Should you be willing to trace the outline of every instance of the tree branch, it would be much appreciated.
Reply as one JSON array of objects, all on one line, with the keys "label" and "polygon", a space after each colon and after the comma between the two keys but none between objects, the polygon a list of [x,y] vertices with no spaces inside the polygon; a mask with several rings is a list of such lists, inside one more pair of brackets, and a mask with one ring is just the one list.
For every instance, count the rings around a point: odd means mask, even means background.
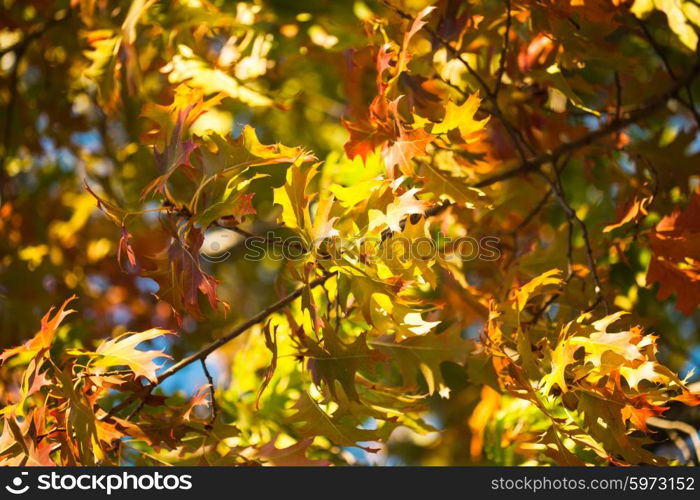
[{"label": "tree branch", "polygon": [[[672,80],[677,81],[677,76],[672,68],[663,48],[658,43],[655,39],[645,23],[640,19],[633,15],[632,16],[644,34],[644,38],[648,41],[658,58],[662,61],[667,73]],[[689,83],[684,87],[688,96],[687,101],[678,96],[677,98],[680,103],[690,111],[694,118],[697,126],[700,127],[700,115],[695,106],[694,99]]]},{"label": "tree branch", "polygon": [[57,24],[69,18],[70,14],[70,11],[67,12],[63,11],[64,15],[60,15],[46,22],[41,26],[31,31],[23,38],[10,46],[0,49],[0,57],[1,57],[10,52],[23,52],[30,43],[34,40],[41,37],[44,33]]},{"label": "tree branch", "polygon": [[619,118],[614,119],[606,125],[601,127],[570,142],[561,144],[550,152],[544,153],[525,160],[515,167],[472,184],[476,188],[483,188],[519,175],[537,170],[544,164],[554,162],[563,155],[575,152],[610,134],[622,129],[652,115],[661,109],[693,80],[700,72],[700,64],[696,63],[688,74],[682,78],[677,80],[675,84],[666,91],[652,98],[643,106],[636,109]]},{"label": "tree branch", "polygon": [[496,83],[493,92],[494,97],[497,98],[499,92],[502,84],[502,80],[505,70],[507,56],[509,45],[509,41],[512,19],[511,2],[510,0],[506,0],[506,7],[507,11],[506,24],[503,46],[499,63],[499,67],[496,74]]},{"label": "tree branch", "polygon": [[253,326],[262,322],[275,312],[282,309],[290,304],[306,290],[323,284],[336,273],[328,273],[297,289],[253,316],[226,335],[212,342],[193,354],[184,358],[159,374],[157,380],[146,385],[140,390],[131,394],[123,401],[112,408],[103,419],[111,417],[138,399],[148,394],[164,381],[187,366],[196,361],[205,359],[208,355],[239,336]]},{"label": "tree branch", "polygon": [[209,383],[209,388],[211,404],[211,415],[210,420],[208,426],[211,427],[215,424],[218,414],[218,406],[215,397],[215,388],[213,378],[208,369],[206,362],[206,357],[204,358],[200,358],[200,362],[204,373]]},{"label": "tree branch", "polygon": [[[123,401],[112,408],[102,419],[108,419],[138,399],[144,397],[165,380],[190,364],[198,360],[203,362],[208,355],[242,334],[254,325],[262,322],[275,312],[285,307],[301,295],[307,288],[311,289],[322,284],[336,274],[327,272],[304,286],[300,287],[275,303],[269,306],[237,327],[228,334],[212,342],[195,353],[179,361],[161,373],[155,382],[151,382],[138,391],[133,393]],[[433,206],[424,212],[423,216],[427,218],[440,214],[454,204],[446,200]],[[126,419],[131,419],[143,406],[144,399]],[[382,241],[394,233],[389,230],[382,232]],[[410,217],[406,217],[400,224],[403,229]],[[258,237],[251,233],[247,233],[252,237]],[[203,365],[205,371],[207,366]]]}]

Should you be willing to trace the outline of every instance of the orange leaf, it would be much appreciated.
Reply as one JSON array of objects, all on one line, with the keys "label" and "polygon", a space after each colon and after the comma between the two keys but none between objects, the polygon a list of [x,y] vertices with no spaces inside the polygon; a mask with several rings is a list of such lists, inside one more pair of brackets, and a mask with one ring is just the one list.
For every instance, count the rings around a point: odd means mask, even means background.
[{"label": "orange leaf", "polygon": [[483,448],[484,436],[484,432],[486,427],[500,407],[501,395],[488,385],[484,385],[481,392],[481,397],[480,401],[474,410],[469,420],[469,426],[472,433],[470,447],[470,453],[473,458],[478,458],[481,454]]},{"label": "orange leaf", "polygon": [[648,213],[648,207],[652,200],[652,196],[644,197],[640,197],[636,194],[633,199],[618,207],[616,214],[616,221],[607,225],[603,228],[602,232],[607,233],[624,225],[629,222],[638,222],[644,218]]},{"label": "orange leaf", "polygon": [[35,354],[45,349],[50,348],[57,329],[63,319],[75,310],[66,310],[66,305],[78,297],[74,295],[65,301],[56,313],[52,319],[50,316],[55,307],[53,307],[49,310],[42,319],[40,331],[31,339],[21,346],[14,348],[4,350],[0,357],[0,364],[18,353],[29,352]]}]

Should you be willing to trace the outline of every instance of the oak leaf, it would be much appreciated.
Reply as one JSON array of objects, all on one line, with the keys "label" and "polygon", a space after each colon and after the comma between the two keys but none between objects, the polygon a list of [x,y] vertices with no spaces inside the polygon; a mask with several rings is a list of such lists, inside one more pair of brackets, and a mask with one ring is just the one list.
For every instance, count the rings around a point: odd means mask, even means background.
[{"label": "oak leaf", "polygon": [[71,309],[66,310],[66,306],[78,297],[74,295],[65,301],[57,311],[52,319],[51,315],[55,307],[51,307],[41,320],[41,327],[34,337],[21,346],[15,348],[5,349],[0,356],[0,365],[8,359],[18,354],[25,353],[36,355],[49,349],[53,343],[54,337],[59,326],[66,316],[76,311]]},{"label": "oak leaf", "polygon": [[103,342],[93,352],[76,349],[69,350],[69,354],[80,355],[87,355],[91,357],[90,366],[96,368],[102,368],[122,366],[128,366],[136,376],[142,376],[153,382],[157,382],[157,370],[161,367],[154,361],[159,358],[169,358],[170,356],[160,350],[141,350],[136,347],[141,343],[174,334],[170,331],[158,328],[154,328],[141,332],[127,332],[113,339]]}]

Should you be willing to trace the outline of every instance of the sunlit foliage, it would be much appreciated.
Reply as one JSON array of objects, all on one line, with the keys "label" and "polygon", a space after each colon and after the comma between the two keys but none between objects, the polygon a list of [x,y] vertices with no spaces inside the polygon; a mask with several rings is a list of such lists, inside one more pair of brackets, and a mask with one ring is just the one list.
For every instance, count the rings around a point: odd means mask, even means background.
[{"label": "sunlit foliage", "polygon": [[697,363],[700,292],[700,195],[698,86],[700,9],[694,1],[570,0],[205,1],[201,0],[4,0],[0,14],[0,182],[0,301],[2,420],[0,463],[7,465],[336,465],[359,463],[447,465],[481,464],[654,465],[692,463],[682,430],[697,424],[700,393],[691,368]]}]

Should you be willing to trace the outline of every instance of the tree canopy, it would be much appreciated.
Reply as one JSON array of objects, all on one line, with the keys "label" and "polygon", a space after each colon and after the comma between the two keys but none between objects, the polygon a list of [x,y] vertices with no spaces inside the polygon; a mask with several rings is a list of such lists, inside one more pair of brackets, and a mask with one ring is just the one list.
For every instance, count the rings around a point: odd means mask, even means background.
[{"label": "tree canopy", "polygon": [[682,464],[700,460],[697,441],[685,441],[700,423],[700,389],[692,369],[700,359],[700,111],[695,101],[700,85],[700,7],[692,0],[311,0],[307,2],[202,0],[5,0],[0,8],[0,341],[1,465],[219,465],[468,464],[649,465]]}]

